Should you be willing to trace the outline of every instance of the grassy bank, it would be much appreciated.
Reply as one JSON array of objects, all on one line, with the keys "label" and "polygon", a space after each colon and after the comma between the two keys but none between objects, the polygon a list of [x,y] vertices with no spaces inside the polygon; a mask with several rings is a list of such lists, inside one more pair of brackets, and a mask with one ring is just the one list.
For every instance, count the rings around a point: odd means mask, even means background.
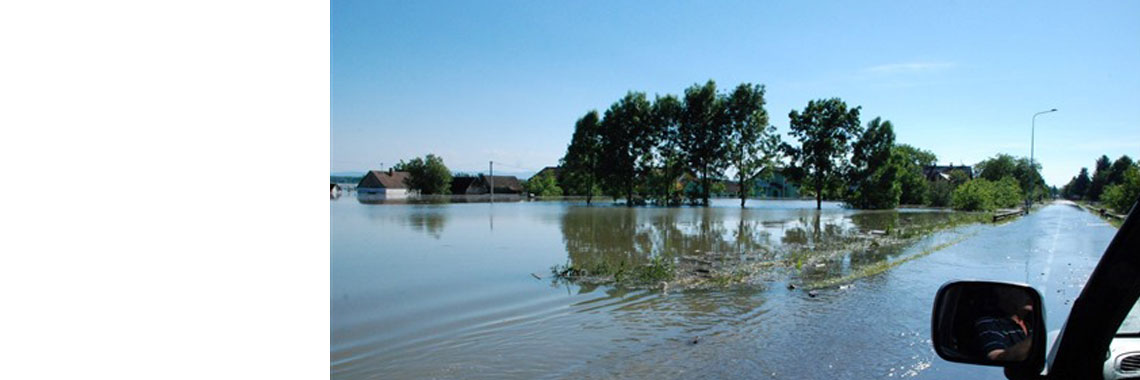
[{"label": "grassy bank", "polygon": [[1107,222],[1114,227],[1119,229],[1126,217],[1126,215],[1120,215],[1111,212],[1101,205],[1081,200],[1082,201],[1074,201],[1079,207],[1099,217]]}]

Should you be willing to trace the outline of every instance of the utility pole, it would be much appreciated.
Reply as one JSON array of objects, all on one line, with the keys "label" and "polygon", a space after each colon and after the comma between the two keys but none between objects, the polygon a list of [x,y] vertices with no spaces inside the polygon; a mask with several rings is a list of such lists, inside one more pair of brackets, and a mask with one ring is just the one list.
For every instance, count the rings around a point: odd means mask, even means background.
[{"label": "utility pole", "polygon": [[488,177],[489,186],[490,190],[490,194],[491,202],[493,203],[494,192],[493,173],[493,161],[489,161],[489,171],[490,175]]},{"label": "utility pole", "polygon": [[[1058,111],[1054,108],[1049,110],[1035,113],[1031,120],[1031,148],[1030,167],[1031,173],[1036,174],[1037,171],[1034,158],[1035,121],[1036,117],[1040,115]],[[1027,190],[1026,209],[1026,213],[1028,213],[1033,201],[1033,190],[1036,186],[1036,182],[1031,184]],[[1036,181],[1036,176],[1031,174],[1031,180]]]}]

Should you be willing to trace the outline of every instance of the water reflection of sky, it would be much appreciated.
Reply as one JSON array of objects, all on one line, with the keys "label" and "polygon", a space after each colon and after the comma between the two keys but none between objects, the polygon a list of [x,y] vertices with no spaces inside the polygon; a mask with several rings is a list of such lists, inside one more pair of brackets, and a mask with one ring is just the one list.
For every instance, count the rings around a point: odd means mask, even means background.
[{"label": "water reflection of sky", "polygon": [[[671,292],[591,286],[569,286],[550,282],[549,266],[570,261],[621,260],[636,262],[658,255],[675,256],[699,251],[762,252],[777,256],[787,246],[821,246],[841,236],[915,223],[914,218],[947,218],[944,212],[854,212],[829,203],[821,213],[809,208],[814,203],[750,201],[750,209],[740,210],[732,200],[715,203],[713,208],[630,208],[547,202],[375,205],[362,204],[347,196],[331,202],[331,299],[332,324],[331,369],[334,377],[573,377],[577,378],[642,377],[687,378],[696,377],[859,378],[928,373],[971,376],[986,372],[937,365],[927,341],[930,299],[938,285],[965,272],[1000,277],[1021,253],[1009,251],[1010,261],[980,262],[977,253],[1009,244],[993,231],[1034,227],[1027,223],[969,228],[940,234],[894,252],[852,252],[819,269],[807,268],[804,275],[837,276],[850,268],[908,254],[966,235],[974,237],[939,254],[855,283],[854,290],[825,292],[813,299],[773,282],[726,289]],[[1077,271],[1050,279],[1051,289],[1069,289],[1091,263],[1076,256],[1067,262]],[[1063,305],[1064,297],[1046,295],[1048,308]],[[797,368],[809,357],[817,367]],[[1094,234],[1086,244],[1094,244],[1103,236]]]}]

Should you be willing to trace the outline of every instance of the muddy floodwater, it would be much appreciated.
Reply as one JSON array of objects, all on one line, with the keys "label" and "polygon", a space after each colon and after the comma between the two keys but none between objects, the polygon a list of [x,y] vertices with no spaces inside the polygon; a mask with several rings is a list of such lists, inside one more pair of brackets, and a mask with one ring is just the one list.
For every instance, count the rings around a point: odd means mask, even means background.
[{"label": "muddy floodwater", "polygon": [[[741,210],[738,200],[716,200],[711,208],[624,208],[601,202],[587,208],[583,202],[539,202],[410,204],[365,204],[349,194],[331,202],[331,324],[330,371],[333,378],[788,378],[1002,378],[1000,369],[959,365],[938,360],[929,342],[930,310],[935,290],[945,281],[968,278],[1028,282],[1045,295],[1049,329],[1060,328],[1070,305],[1116,230],[1096,218],[1071,206],[1055,204],[1004,224],[980,223],[977,215],[934,210],[854,211],[829,202],[818,212],[811,201],[751,201]],[[626,272],[665,262],[672,271],[666,281],[650,277],[563,278],[554,275],[558,268],[630,268]]]}]

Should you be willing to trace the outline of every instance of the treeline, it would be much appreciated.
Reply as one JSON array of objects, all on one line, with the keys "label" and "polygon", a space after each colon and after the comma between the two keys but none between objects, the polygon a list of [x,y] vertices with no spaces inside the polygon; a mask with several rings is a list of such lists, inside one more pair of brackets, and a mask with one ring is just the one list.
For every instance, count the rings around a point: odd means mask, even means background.
[{"label": "treeline", "polygon": [[330,176],[330,183],[352,183],[354,184],[360,182],[363,176]]},{"label": "treeline", "polygon": [[1082,200],[1101,204],[1119,213],[1127,214],[1140,196],[1140,166],[1125,154],[1112,163],[1105,154],[1095,161],[1095,170],[1091,178],[1086,167],[1082,167],[1078,175],[1072,178],[1060,191],[1060,195],[1064,198],[1072,200]]},{"label": "treeline", "polygon": [[[684,196],[694,203],[708,205],[713,181],[721,178],[730,165],[736,172],[736,179],[740,184],[742,205],[757,177],[766,171],[771,171],[780,153],[780,140],[769,120],[765,105],[765,89],[763,85],[741,84],[730,93],[719,93],[714,81],[686,89],[681,97],[673,95],[657,96],[651,100],[643,92],[630,92],[603,112],[589,111],[576,122],[573,137],[562,160],[564,189],[571,193],[586,195],[588,204],[593,196],[603,194],[625,199],[627,206],[649,202],[665,205],[678,205]],[[683,195],[680,181],[684,176],[699,183],[694,193]]]},{"label": "treeline", "polygon": [[[937,158],[932,152],[896,142],[892,123],[877,116],[864,126],[860,120],[861,107],[850,107],[839,98],[811,100],[803,110],[793,110],[788,114],[791,140],[785,143],[769,122],[764,86],[745,83],[728,92],[719,92],[713,80],[684,89],[683,96],[667,95],[648,98],[643,92],[629,92],[602,113],[592,109],[576,121],[573,136],[561,163],[561,190],[568,194],[586,195],[588,204],[593,196],[606,194],[631,206],[641,204],[680,205],[683,201],[708,206],[711,188],[725,179],[739,184],[737,195],[743,208],[759,177],[779,172],[801,186],[801,192],[813,196],[819,209],[823,199],[838,199],[857,209],[892,209],[901,204],[947,206],[968,210],[986,210],[1014,206],[1026,197],[1027,188],[1036,192],[1045,186],[1026,160],[1003,155],[982,162],[984,178],[974,179],[964,173],[949,173],[951,178],[928,180],[924,168],[937,163]],[[685,182],[697,182],[697,186],[683,187]]]}]

